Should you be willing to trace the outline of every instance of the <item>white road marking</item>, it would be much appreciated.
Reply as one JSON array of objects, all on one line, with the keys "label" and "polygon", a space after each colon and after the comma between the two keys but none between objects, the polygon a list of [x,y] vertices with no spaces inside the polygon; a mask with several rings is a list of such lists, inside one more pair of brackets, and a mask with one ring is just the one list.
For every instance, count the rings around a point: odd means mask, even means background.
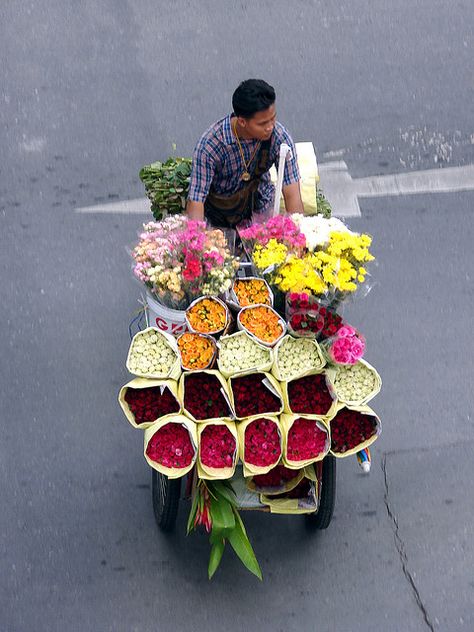
[{"label": "white road marking", "polygon": [[[318,165],[321,187],[332,207],[335,216],[343,217],[360,216],[359,198],[393,196],[445,192],[456,192],[474,190],[474,165],[443,168],[379,176],[375,176],[353,179],[350,174],[347,165],[344,161],[334,161]],[[77,208],[78,213],[103,213],[150,214],[150,203],[147,197]]]},{"label": "white road marking", "polygon": [[321,188],[332,206],[334,215],[345,217],[361,215],[358,198],[393,196],[446,192],[456,192],[474,190],[474,165],[434,169],[379,176],[375,176],[353,179],[350,175],[345,161],[338,161],[320,164],[319,168]]}]

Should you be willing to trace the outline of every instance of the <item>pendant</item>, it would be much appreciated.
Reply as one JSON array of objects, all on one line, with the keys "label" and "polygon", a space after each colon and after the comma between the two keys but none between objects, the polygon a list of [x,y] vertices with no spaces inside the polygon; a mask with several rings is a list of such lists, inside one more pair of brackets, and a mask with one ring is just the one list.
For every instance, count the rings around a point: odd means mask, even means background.
[{"label": "pendant", "polygon": [[245,171],[244,171],[241,176],[241,180],[247,182],[251,180],[251,176],[249,172]]}]

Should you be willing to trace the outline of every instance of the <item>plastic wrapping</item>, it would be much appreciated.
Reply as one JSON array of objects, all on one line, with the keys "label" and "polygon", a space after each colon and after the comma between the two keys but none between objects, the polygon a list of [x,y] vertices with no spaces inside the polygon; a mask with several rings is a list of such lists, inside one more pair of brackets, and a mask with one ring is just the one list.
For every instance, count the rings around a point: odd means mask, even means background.
[{"label": "plastic wrapping", "polygon": [[283,401],[282,394],[279,383],[271,374],[260,371],[249,372],[231,376],[228,381],[231,405],[237,419],[241,420],[268,415],[279,415],[283,410]]},{"label": "plastic wrapping", "polygon": [[328,301],[314,296],[307,293],[300,293],[292,292],[287,294],[285,305],[285,314],[288,325],[288,331],[293,335],[299,337],[307,337],[319,340],[322,340],[336,334],[338,330],[343,324],[343,320],[340,315],[336,313],[335,308],[328,305]]},{"label": "plastic wrapping", "polygon": [[[197,458],[197,431],[195,423],[183,415],[171,415],[157,422],[145,430],[144,437],[144,456],[149,465],[156,470],[172,479],[182,477],[192,470]],[[185,429],[190,442],[193,455],[189,464],[183,467],[169,467],[162,464],[151,458],[149,453],[155,434],[161,431],[168,424],[175,424]],[[181,453],[181,448],[174,448],[173,452],[178,458],[182,458],[182,454],[176,454],[177,451]],[[156,443],[159,444],[159,438]]]},{"label": "plastic wrapping", "polygon": [[148,327],[134,336],[131,343],[127,357],[126,366],[129,372],[139,377],[158,379],[168,378],[173,379],[178,379],[181,373],[180,360],[179,353],[176,341],[174,337],[153,327]]},{"label": "plastic wrapping", "polygon": [[365,349],[365,339],[357,330],[349,325],[344,325],[338,329],[337,333],[322,344],[322,348],[328,361],[333,364],[342,365],[355,365],[363,356]]},{"label": "plastic wrapping", "polygon": [[[198,424],[197,428],[199,449],[198,449],[197,472],[199,478],[207,480],[223,480],[231,478],[234,474],[239,455],[238,442],[238,435],[236,426],[234,422],[223,420],[212,420],[214,421],[205,422]],[[217,468],[204,464],[201,459],[201,454],[203,439],[203,433],[209,432],[213,430],[213,426],[218,427],[226,427],[235,440],[235,447],[231,456],[232,460],[231,464],[226,466]]]},{"label": "plastic wrapping", "polygon": [[[339,404],[335,412],[329,421],[331,433],[331,454],[339,458],[343,458],[355,454],[359,451],[370,446],[374,443],[381,433],[381,423],[379,418],[373,410],[368,406],[355,406],[344,404]],[[342,414],[346,411],[351,411],[355,414],[352,419],[343,422]],[[361,429],[366,425],[370,434],[361,436]],[[350,440],[349,443],[340,445],[346,438]]]},{"label": "plastic wrapping", "polygon": [[[240,458],[243,464],[243,473],[245,477],[268,473],[280,460],[282,452],[282,435],[279,422],[278,417],[270,415],[261,415],[261,416],[248,419],[237,424],[237,428],[239,439],[239,450]],[[247,447],[252,450],[256,451],[248,454]],[[262,428],[262,422],[268,427]],[[258,465],[256,461],[260,462]]]},{"label": "plastic wrapping", "polygon": [[[181,405],[179,401],[177,385],[174,380],[154,380],[143,378],[135,378],[123,386],[119,392],[118,401],[127,419],[134,428],[146,429],[161,418],[170,415],[175,415],[181,413]],[[152,402],[147,402],[147,407],[152,413],[154,408],[160,408],[160,399],[166,396],[166,402],[161,402],[162,406],[166,407],[167,411],[156,415],[153,419],[138,423],[136,414],[132,411],[127,395],[132,390],[138,391],[143,390],[149,390],[158,391],[153,395]],[[172,406],[173,398],[176,404]]]},{"label": "plastic wrapping", "polygon": [[297,338],[287,335],[273,348],[274,356],[274,363],[271,371],[277,380],[283,381],[305,376],[309,371],[320,370],[324,368],[326,361],[318,344],[315,340]]},{"label": "plastic wrapping", "polygon": [[[229,421],[235,417],[227,383],[218,370],[203,370],[183,373],[179,382],[178,393],[184,412],[197,423],[223,419]],[[211,376],[206,380],[205,375]]]},{"label": "plastic wrapping", "polygon": [[[283,450],[282,463],[287,467],[291,469],[300,469],[323,459],[329,451],[331,444],[330,434],[327,426],[321,421],[301,415],[295,415],[281,414],[280,421],[283,437]],[[303,427],[296,428],[296,426],[301,420]],[[296,452],[301,451],[297,459]],[[310,453],[313,446],[314,452]]]},{"label": "plastic wrapping", "polygon": [[365,360],[359,360],[355,365],[335,365],[327,369],[328,378],[339,401],[346,404],[359,406],[367,404],[371,400],[380,392],[382,384],[382,380],[376,369]]},{"label": "plastic wrapping", "polygon": [[280,462],[266,474],[254,476],[246,480],[247,487],[250,491],[268,496],[289,492],[297,486],[303,478],[305,474],[305,468],[297,470],[288,468],[284,464]]},{"label": "plastic wrapping", "polygon": [[304,469],[304,476],[297,486],[291,490],[282,494],[275,496],[270,496],[262,494],[260,497],[261,502],[269,507],[271,513],[286,514],[302,514],[313,513],[318,510],[319,503],[317,479],[313,467],[310,466]]},{"label": "plastic wrapping", "polygon": [[259,343],[245,331],[239,331],[233,334],[221,337],[217,344],[219,351],[217,363],[220,371],[224,377],[228,378],[233,375],[253,371],[261,371],[266,372],[270,371],[273,365],[273,353],[271,349]]},{"label": "plastic wrapping", "polygon": [[237,320],[237,325],[239,329],[245,331],[258,342],[263,345],[270,347],[274,346],[282,339],[286,332],[286,324],[284,320],[275,310],[268,306],[264,305],[253,305],[244,308],[238,313]]},{"label": "plastic wrapping", "polygon": [[157,302],[174,310],[185,310],[192,301],[203,294],[216,296],[230,289],[238,267],[238,261],[229,250],[224,233],[219,229],[206,227],[205,222],[193,220],[184,216],[176,215],[159,222],[150,222],[144,225],[139,241],[131,253],[134,260],[133,273],[138,280],[145,284]]}]

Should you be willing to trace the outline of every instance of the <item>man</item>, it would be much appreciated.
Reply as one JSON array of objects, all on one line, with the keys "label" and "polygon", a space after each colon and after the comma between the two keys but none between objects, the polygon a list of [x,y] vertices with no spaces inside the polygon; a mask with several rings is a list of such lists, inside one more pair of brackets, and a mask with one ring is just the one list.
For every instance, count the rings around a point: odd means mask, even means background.
[{"label": "man", "polygon": [[241,83],[235,91],[232,98],[233,113],[218,121],[205,132],[199,141],[194,152],[187,206],[187,212],[190,217],[201,220],[205,218],[215,227],[232,228],[242,221],[251,218],[253,214],[263,213],[273,207],[274,187],[270,179],[269,170],[273,164],[278,164],[281,143],[289,144],[293,156],[287,158],[283,183],[283,193],[286,209],[291,212],[304,212],[299,183],[300,178],[294,143],[286,129],[276,119],[275,90],[263,80],[250,79]]}]

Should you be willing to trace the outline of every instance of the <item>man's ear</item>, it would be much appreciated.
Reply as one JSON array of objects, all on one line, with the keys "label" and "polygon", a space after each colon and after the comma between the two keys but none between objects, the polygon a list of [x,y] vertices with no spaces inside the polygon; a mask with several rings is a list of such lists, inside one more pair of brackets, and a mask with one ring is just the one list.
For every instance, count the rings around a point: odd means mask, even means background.
[{"label": "man's ear", "polygon": [[242,117],[237,117],[237,119],[239,126],[240,127],[245,129],[247,126],[247,122],[248,122],[246,118]]}]

